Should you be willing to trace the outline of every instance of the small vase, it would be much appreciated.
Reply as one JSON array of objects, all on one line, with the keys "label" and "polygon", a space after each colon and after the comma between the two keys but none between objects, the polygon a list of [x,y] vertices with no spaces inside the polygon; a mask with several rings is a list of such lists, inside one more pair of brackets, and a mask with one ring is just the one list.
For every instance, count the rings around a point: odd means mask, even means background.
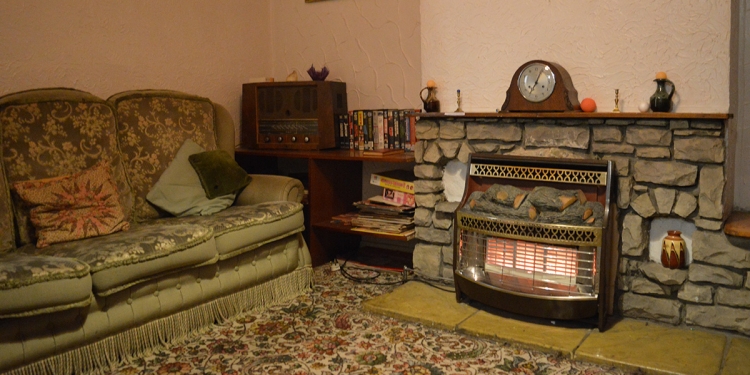
[{"label": "small vase", "polygon": [[663,266],[672,269],[678,269],[684,267],[685,265],[686,244],[684,240],[681,236],[681,232],[676,230],[670,230],[665,238],[664,238],[662,246],[661,261]]}]

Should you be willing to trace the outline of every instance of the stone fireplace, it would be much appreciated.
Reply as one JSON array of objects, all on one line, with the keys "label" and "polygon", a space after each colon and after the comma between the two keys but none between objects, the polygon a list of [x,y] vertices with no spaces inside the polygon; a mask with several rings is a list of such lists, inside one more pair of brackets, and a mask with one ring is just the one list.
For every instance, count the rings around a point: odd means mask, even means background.
[{"label": "stone fireplace", "polygon": [[[721,114],[630,114],[594,113],[522,114],[516,113],[468,114],[464,116],[423,115],[417,123],[418,143],[415,148],[416,236],[418,240],[413,256],[414,266],[426,276],[453,280],[453,215],[459,203],[451,191],[457,183],[449,179],[461,178],[461,165],[468,163],[470,153],[494,153],[506,155],[611,160],[616,166],[618,221],[618,256],[615,314],[677,325],[692,325],[750,335],[750,241],[726,236],[722,231],[724,221],[730,213],[733,180],[731,129],[727,126],[730,116]],[[661,241],[671,229],[681,230],[688,244],[687,266],[671,271],[659,262]]]}]

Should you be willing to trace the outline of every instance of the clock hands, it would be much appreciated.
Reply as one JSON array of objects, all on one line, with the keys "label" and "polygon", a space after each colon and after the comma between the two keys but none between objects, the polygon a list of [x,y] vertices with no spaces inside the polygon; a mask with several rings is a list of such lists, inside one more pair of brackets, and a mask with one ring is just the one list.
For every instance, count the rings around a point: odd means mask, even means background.
[{"label": "clock hands", "polygon": [[544,69],[541,69],[533,85],[533,86],[530,87],[529,93],[533,92],[533,91],[537,85],[539,80],[541,76],[544,71]]}]

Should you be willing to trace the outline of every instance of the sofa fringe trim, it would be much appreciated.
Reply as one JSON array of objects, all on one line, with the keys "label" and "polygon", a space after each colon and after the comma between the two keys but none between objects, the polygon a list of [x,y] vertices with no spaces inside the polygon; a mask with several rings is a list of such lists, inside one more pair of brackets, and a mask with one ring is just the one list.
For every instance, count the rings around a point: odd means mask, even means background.
[{"label": "sofa fringe trim", "polygon": [[308,265],[284,275],[245,289],[190,308],[163,318],[155,320],[72,350],[67,351],[9,371],[7,375],[68,374],[83,374],[98,370],[111,370],[119,365],[130,362],[134,359],[164,348],[168,344],[177,344],[207,331],[212,325],[221,323],[238,316],[260,310],[272,304],[287,301],[311,290],[313,282],[313,268]]}]

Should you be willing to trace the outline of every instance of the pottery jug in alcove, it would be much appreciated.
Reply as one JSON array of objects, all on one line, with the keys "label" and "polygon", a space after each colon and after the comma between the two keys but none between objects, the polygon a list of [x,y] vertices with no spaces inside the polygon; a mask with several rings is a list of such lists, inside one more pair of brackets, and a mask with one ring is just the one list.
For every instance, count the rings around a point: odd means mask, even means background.
[{"label": "pottery jug in alcove", "polygon": [[[440,103],[436,96],[436,92],[437,88],[434,81],[431,80],[427,82],[427,87],[424,87],[420,92],[420,97],[423,102],[425,112],[440,112]],[[427,89],[427,94],[426,99],[423,95],[423,92]]]},{"label": "pottery jug in alcove", "polygon": [[669,230],[667,235],[664,239],[662,244],[661,261],[663,266],[672,269],[684,268],[685,264],[686,244],[684,240],[681,236],[681,232],[676,230]]},{"label": "pottery jug in alcove", "polygon": [[[672,97],[676,89],[674,84],[666,78],[666,73],[662,72],[658,72],[654,81],[657,83],[657,88],[654,94],[650,98],[650,109],[654,112],[670,112],[672,105]],[[669,91],[667,88],[668,85],[672,87]]]}]

